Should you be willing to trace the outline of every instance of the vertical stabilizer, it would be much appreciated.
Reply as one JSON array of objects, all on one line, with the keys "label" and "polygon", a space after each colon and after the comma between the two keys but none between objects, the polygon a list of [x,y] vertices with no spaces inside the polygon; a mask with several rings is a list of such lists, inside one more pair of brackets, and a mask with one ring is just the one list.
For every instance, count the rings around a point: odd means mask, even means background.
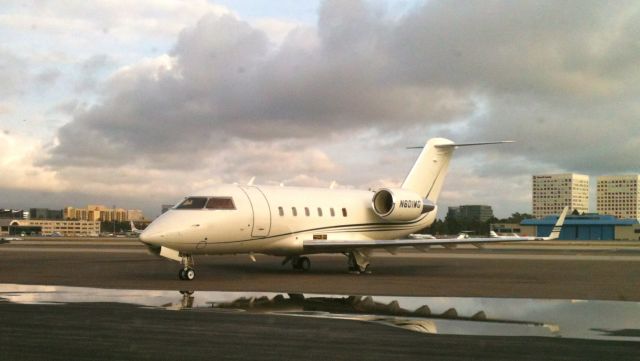
[{"label": "vertical stabilizer", "polygon": [[444,180],[448,170],[449,163],[455,147],[453,141],[443,138],[433,138],[428,140],[416,162],[404,181],[402,185],[402,189],[407,189],[415,192],[435,203],[436,203],[443,185]]}]

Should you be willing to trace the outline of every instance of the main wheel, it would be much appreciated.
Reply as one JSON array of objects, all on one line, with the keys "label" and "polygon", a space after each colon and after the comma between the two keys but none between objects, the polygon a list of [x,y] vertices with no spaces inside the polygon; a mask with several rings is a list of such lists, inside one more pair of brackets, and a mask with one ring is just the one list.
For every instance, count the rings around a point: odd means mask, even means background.
[{"label": "main wheel", "polygon": [[294,257],[291,261],[292,269],[297,270],[301,269],[301,258],[299,257]]},{"label": "main wheel", "polygon": [[180,280],[185,280],[186,278],[185,271],[187,271],[183,268],[182,267],[179,271],[179,272],[178,276]]},{"label": "main wheel", "polygon": [[301,257],[299,261],[299,268],[303,271],[308,271],[310,268],[310,261],[308,257]]}]

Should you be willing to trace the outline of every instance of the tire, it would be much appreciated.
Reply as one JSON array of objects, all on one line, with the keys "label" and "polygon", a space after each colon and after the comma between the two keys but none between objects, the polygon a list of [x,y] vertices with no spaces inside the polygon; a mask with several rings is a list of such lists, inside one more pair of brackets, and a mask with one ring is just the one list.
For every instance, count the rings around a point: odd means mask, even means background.
[{"label": "tire", "polygon": [[186,278],[185,271],[186,270],[181,268],[179,271],[178,276],[180,280],[185,280]]},{"label": "tire", "polygon": [[195,271],[191,268],[187,268],[185,271],[185,279],[190,281],[194,279],[195,277]]},{"label": "tire", "polygon": [[310,265],[311,265],[310,261],[308,257],[301,257],[299,263],[299,268],[303,271],[309,271],[310,269]]}]

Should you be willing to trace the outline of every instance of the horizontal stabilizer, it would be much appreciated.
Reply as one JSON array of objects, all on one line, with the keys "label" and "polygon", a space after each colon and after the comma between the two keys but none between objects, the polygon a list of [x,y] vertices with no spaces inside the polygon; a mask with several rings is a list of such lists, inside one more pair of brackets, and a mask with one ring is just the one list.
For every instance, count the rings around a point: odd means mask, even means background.
[{"label": "horizontal stabilizer", "polygon": [[[460,143],[442,144],[438,144],[434,146],[437,148],[458,148],[456,147],[470,146],[484,145],[499,144],[512,143],[516,142],[512,140],[507,140],[505,141],[496,141],[488,142],[466,143]],[[407,149],[421,149],[425,147],[423,146],[410,146],[412,147],[407,147]]]}]

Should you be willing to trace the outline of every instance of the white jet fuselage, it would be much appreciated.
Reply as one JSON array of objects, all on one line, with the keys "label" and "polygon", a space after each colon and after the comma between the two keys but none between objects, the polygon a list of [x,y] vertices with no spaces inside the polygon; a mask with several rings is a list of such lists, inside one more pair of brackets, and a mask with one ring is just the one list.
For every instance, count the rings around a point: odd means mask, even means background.
[{"label": "white jet fuselage", "polygon": [[141,235],[141,241],[152,247],[163,246],[187,254],[217,254],[260,253],[272,255],[298,255],[306,253],[303,249],[303,240],[365,240],[402,238],[432,224],[438,209],[425,213],[410,221],[393,221],[385,220],[375,213],[372,207],[373,191],[317,188],[231,185],[223,185],[195,193],[189,197],[216,198],[232,198],[233,209],[181,209],[177,207],[168,211],[152,223]]}]

